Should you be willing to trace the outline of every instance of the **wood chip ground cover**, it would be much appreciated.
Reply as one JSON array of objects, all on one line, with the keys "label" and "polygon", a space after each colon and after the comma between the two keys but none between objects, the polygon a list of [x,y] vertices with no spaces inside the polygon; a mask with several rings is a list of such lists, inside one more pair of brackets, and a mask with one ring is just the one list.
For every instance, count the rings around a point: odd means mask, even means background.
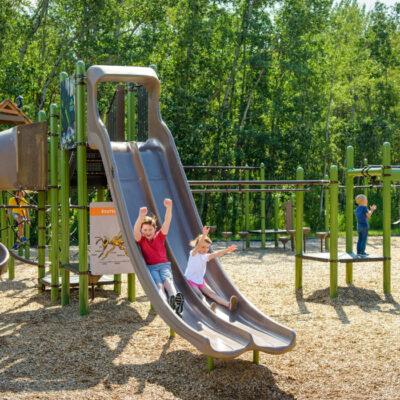
[{"label": "wood chip ground cover", "polygon": [[[382,262],[354,264],[354,286],[345,286],[345,265],[339,267],[339,299],[329,300],[329,264],[304,261],[303,292],[294,295],[294,253],[270,247],[265,251],[257,248],[223,257],[223,266],[234,282],[251,302],[266,314],[296,330],[298,343],[293,351],[279,356],[261,354],[261,365],[253,365],[251,352],[231,361],[216,360],[216,369],[209,374],[206,368],[206,358],[180,337],[169,340],[169,329],[157,315],[150,311],[147,299],[139,284],[137,290],[137,303],[127,302],[125,276],[122,296],[118,297],[110,289],[98,290],[95,300],[90,304],[90,315],[79,317],[77,291],[72,292],[72,305],[63,308],[51,305],[49,293],[38,294],[35,286],[36,268],[26,265],[16,265],[16,279],[10,283],[4,275],[0,285],[0,398],[7,399],[232,399],[400,399],[400,290],[399,253],[400,237],[392,241],[392,296],[384,296],[382,288]],[[377,255],[381,250],[381,239],[371,237],[369,251]],[[310,241],[309,250],[318,251],[319,243]]]}]

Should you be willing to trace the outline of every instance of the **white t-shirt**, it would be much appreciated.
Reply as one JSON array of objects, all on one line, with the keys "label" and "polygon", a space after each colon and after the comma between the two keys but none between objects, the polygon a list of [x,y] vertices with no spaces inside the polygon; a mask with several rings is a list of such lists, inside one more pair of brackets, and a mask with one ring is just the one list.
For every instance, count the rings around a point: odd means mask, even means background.
[{"label": "white t-shirt", "polygon": [[206,271],[206,268],[209,254],[204,254],[198,253],[193,256],[192,254],[193,250],[190,251],[190,255],[188,260],[188,264],[185,273],[185,277],[186,279],[198,284],[203,284]]}]

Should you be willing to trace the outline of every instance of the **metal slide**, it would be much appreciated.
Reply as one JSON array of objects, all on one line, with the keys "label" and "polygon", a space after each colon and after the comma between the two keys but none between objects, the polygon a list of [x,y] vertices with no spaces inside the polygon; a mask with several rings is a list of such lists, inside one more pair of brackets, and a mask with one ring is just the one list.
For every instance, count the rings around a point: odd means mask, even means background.
[{"label": "metal slide", "polygon": [[[159,99],[160,83],[154,71],[149,68],[105,66],[92,66],[87,71],[88,89],[88,139],[90,146],[100,151],[127,250],[141,284],[157,313],[181,336],[188,340],[202,353],[219,358],[230,358],[235,357],[246,351],[257,350],[273,354],[283,353],[293,348],[295,341],[295,332],[277,323],[261,313],[240,294],[225,274],[217,261],[210,262],[206,278],[211,288],[227,299],[234,294],[239,298],[239,306],[237,311],[230,313],[220,306],[215,314],[205,302],[200,299],[187,284],[183,276],[189,252],[189,243],[201,230],[201,224],[172,136],[161,118],[159,110]],[[168,305],[165,298],[160,297],[134,240],[133,228],[140,206],[147,206],[162,221],[164,214],[163,199],[169,197],[174,201],[172,225],[167,240],[170,259],[173,265],[174,280],[178,288],[185,295],[185,306],[182,318],[178,317]],[[107,131],[99,116],[97,105],[97,84],[104,81],[131,82],[146,86],[149,96],[149,140],[145,143],[118,143],[109,141]]]}]

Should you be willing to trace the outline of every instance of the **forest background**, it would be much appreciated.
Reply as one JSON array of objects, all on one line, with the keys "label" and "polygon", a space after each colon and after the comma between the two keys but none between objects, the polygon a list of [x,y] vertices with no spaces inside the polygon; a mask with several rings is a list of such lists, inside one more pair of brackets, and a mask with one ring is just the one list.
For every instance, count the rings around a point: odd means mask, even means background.
[{"label": "forest background", "polygon": [[[266,179],[294,179],[297,166],[303,166],[307,178],[319,179],[324,177],[333,162],[343,168],[346,146],[354,145],[356,165],[362,165],[366,158],[370,164],[381,164],[381,144],[388,140],[392,145],[393,164],[400,164],[400,107],[399,103],[400,59],[400,3],[392,7],[378,3],[369,12],[353,0],[334,2],[327,0],[292,0],[274,1],[252,0],[39,0],[35,2],[20,0],[3,0],[0,4],[0,100],[24,96],[24,111],[33,118],[40,108],[48,109],[50,102],[59,102],[59,72],[73,73],[76,60],[83,59],[87,66],[94,64],[155,66],[162,83],[161,104],[162,115],[174,136],[183,165],[266,165]],[[217,224],[220,229],[240,230],[242,221],[240,196],[210,195],[201,199],[197,197],[205,223]],[[306,223],[316,229],[322,228],[321,189],[306,194]],[[188,170],[188,177],[216,179],[239,178],[239,172],[205,174]],[[252,228],[259,228],[259,195],[252,195]],[[399,211],[399,197],[395,189],[393,195],[394,219]],[[268,196],[268,226],[272,226],[272,196]],[[380,205],[380,191],[370,191],[372,201]],[[373,227],[380,229],[381,217],[379,213],[372,221]]]}]

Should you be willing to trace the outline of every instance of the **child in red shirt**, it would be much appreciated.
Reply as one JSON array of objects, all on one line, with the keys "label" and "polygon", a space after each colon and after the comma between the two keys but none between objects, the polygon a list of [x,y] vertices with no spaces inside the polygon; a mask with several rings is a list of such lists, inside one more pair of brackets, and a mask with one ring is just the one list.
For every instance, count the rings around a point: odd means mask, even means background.
[{"label": "child in red shirt", "polygon": [[171,264],[167,257],[165,245],[165,240],[169,230],[172,217],[172,200],[165,198],[164,203],[166,210],[164,221],[160,230],[156,230],[156,219],[147,215],[147,207],[140,208],[138,217],[134,226],[134,236],[136,241],[141,249],[143,257],[146,263],[150,273],[159,290],[161,297],[165,295],[166,290],[169,296],[168,301],[172,308],[180,315],[183,309],[184,299],[182,293],[176,291],[172,277]]}]

